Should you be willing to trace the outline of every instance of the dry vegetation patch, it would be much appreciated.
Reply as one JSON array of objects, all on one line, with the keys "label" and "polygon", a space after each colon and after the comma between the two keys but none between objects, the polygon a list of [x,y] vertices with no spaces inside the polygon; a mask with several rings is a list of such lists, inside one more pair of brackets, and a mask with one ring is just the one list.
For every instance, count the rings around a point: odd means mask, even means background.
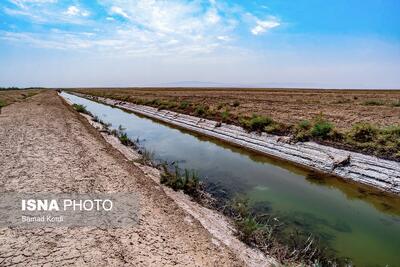
[{"label": "dry vegetation patch", "polygon": [[42,89],[28,89],[24,90],[20,89],[8,90],[10,89],[4,90],[0,89],[0,111],[1,113],[1,108],[11,104],[15,102],[19,102],[24,100],[39,93]]}]

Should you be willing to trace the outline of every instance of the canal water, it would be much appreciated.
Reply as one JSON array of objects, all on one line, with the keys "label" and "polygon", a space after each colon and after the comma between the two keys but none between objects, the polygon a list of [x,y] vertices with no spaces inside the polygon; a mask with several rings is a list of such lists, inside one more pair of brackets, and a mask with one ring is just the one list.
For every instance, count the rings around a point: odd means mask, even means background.
[{"label": "canal water", "polygon": [[339,257],[350,259],[355,266],[400,266],[400,198],[384,194],[368,187],[347,182],[340,179],[315,173],[278,160],[256,154],[215,140],[166,125],[125,111],[62,92],[62,96],[74,103],[85,105],[89,111],[116,129],[121,125],[131,139],[138,139],[147,150],[152,151],[158,160],[178,163],[180,168],[194,169],[207,183],[216,185],[230,196],[240,194],[249,198],[253,206],[263,212],[267,212],[277,217],[289,228],[297,228],[306,233],[310,233]]}]

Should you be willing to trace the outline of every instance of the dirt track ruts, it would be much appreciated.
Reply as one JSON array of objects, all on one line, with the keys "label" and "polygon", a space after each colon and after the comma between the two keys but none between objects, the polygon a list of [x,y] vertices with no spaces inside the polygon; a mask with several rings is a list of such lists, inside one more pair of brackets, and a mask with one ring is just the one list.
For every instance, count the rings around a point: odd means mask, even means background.
[{"label": "dirt track ruts", "polygon": [[173,266],[244,266],[233,253],[223,245],[217,246],[212,237],[199,223],[182,210],[152,181],[144,178],[142,171],[129,162],[118,152],[105,142],[99,133],[57,96],[56,92],[48,91],[32,97],[23,102],[16,103],[4,108],[0,117],[0,192],[137,192],[140,196],[140,221],[138,226],[124,229],[101,229],[93,227],[75,228],[16,229],[0,228],[0,266],[52,266],[56,265],[93,266]]}]

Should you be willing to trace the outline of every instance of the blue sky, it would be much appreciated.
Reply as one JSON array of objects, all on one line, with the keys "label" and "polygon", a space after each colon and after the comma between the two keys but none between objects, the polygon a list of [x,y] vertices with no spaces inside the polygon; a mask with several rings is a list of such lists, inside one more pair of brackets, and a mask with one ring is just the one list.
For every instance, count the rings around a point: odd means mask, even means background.
[{"label": "blue sky", "polygon": [[133,86],[170,84],[183,81],[195,81],[219,83],[226,85],[268,86],[287,87],[360,88],[400,88],[400,0],[260,0],[256,1],[236,0],[232,1],[212,0],[170,0],[166,1],[148,0],[125,1],[119,0],[80,1],[52,0],[2,0],[0,4],[0,86],[47,86],[56,87],[93,86]]}]

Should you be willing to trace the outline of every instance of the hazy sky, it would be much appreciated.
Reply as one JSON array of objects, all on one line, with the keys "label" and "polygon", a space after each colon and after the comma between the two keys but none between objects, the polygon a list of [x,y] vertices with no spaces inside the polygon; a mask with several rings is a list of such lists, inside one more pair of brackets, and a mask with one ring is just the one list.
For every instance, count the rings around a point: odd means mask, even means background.
[{"label": "hazy sky", "polygon": [[0,8],[0,86],[36,86],[63,87],[86,86],[138,86],[190,81],[212,82],[235,85],[343,88],[400,88],[400,0],[261,0],[257,1],[241,0],[226,1],[220,0],[135,0],[128,1],[90,0],[1,0]]}]

